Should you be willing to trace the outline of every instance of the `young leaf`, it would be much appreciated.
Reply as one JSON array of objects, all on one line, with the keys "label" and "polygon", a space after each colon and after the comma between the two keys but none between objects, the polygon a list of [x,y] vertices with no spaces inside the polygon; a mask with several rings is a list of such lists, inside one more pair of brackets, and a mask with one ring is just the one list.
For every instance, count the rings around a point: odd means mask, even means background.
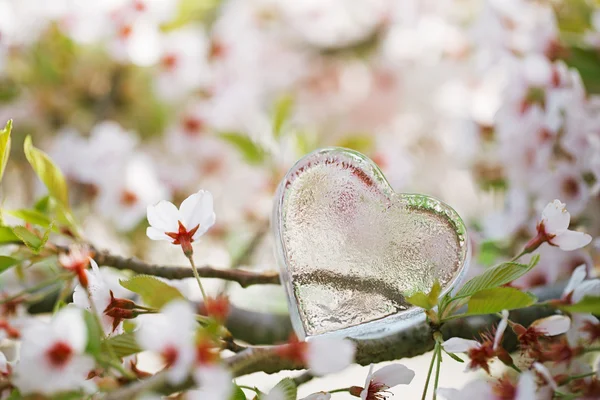
[{"label": "young leaf", "polygon": [[14,233],[12,228],[7,226],[0,226],[0,244],[9,243],[20,242],[20,240]]},{"label": "young leaf", "polygon": [[275,106],[275,110],[273,118],[273,133],[275,138],[279,138],[282,133],[282,129],[285,123],[288,119],[292,110],[293,106],[293,97],[289,95],[283,95],[277,102]]},{"label": "young leaf", "polygon": [[23,226],[16,226],[12,228],[14,234],[32,251],[37,254],[41,249],[45,243],[44,243],[42,239]]},{"label": "young leaf", "polygon": [[482,290],[472,295],[468,303],[468,310],[467,315],[490,314],[500,312],[503,310],[510,310],[528,307],[535,303],[537,299],[533,294],[509,287],[499,287],[490,289]]},{"label": "young leaf", "polygon": [[234,386],[233,392],[229,399],[230,400],[247,400],[246,396],[243,391],[239,386],[235,385]]},{"label": "young leaf", "polygon": [[247,135],[233,132],[220,133],[220,137],[237,148],[245,160],[250,164],[260,164],[266,159],[266,154],[263,148],[256,143]]},{"label": "young leaf", "polygon": [[584,296],[584,298],[577,303],[572,305],[561,306],[560,308],[565,311],[576,313],[590,313],[596,315],[600,315],[600,297],[596,296]]},{"label": "young leaf", "polygon": [[438,299],[440,295],[441,291],[441,287],[439,281],[436,280],[433,285],[429,293],[425,294],[421,292],[418,292],[409,297],[405,298],[408,302],[416,306],[423,308],[427,310],[434,308],[438,303]]},{"label": "young leaf", "polygon": [[0,181],[1,181],[4,173],[9,156],[11,144],[12,120],[9,120],[4,128],[0,132]]},{"label": "young leaf", "polygon": [[84,319],[87,329],[88,336],[88,340],[87,345],[85,351],[90,354],[96,357],[100,355],[101,349],[101,339],[103,335],[102,328],[99,326],[97,318],[90,312],[85,310],[83,312]]},{"label": "young leaf", "polygon": [[179,290],[156,278],[156,277],[148,275],[138,275],[126,280],[121,280],[120,284],[124,287],[140,295],[145,303],[150,307],[161,308],[172,300],[179,299],[184,299],[184,297]]},{"label": "young leaf", "polygon": [[0,274],[13,266],[14,266],[20,263],[22,261],[20,260],[12,257],[6,256],[0,256]]},{"label": "young leaf", "polygon": [[68,188],[63,174],[46,153],[34,147],[30,136],[27,136],[24,143],[24,151],[27,159],[40,179],[45,185],[50,193],[59,203],[68,208]]},{"label": "young leaf", "polygon": [[121,358],[124,357],[141,352],[142,350],[138,345],[135,339],[135,334],[132,332],[127,332],[122,334],[110,337],[102,341],[102,346],[103,352],[107,351],[107,346],[111,347],[116,356]]},{"label": "young leaf", "polygon": [[278,389],[284,396],[279,398],[282,400],[297,400],[297,387],[293,380],[289,378],[285,378],[278,382],[273,389],[274,390]]},{"label": "young leaf", "polygon": [[11,215],[20,219],[26,222],[46,228],[51,224],[51,220],[45,215],[39,211],[32,209],[20,209],[16,210],[7,210],[6,212]]},{"label": "young leaf", "polygon": [[498,287],[513,281],[531,270],[536,265],[539,260],[539,255],[534,255],[528,265],[511,262],[504,263],[492,268],[487,269],[484,273],[473,278],[466,283],[458,292],[455,297],[456,298],[471,296],[479,291]]},{"label": "young leaf", "polygon": [[442,350],[449,356],[456,361],[462,363],[464,363],[464,359],[463,361],[460,357],[453,353],[446,351],[442,346]]}]

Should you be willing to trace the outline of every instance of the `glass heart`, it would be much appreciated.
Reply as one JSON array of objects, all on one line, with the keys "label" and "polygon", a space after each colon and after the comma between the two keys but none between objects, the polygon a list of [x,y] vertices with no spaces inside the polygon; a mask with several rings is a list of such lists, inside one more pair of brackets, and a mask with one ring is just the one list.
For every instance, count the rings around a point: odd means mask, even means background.
[{"label": "glass heart", "polygon": [[422,310],[408,304],[404,298],[418,291],[428,292],[437,278],[445,294],[464,276],[468,264],[469,250],[466,229],[458,214],[446,204],[429,196],[395,193],[375,163],[360,153],[340,148],[328,148],[311,153],[297,162],[286,175],[279,186],[274,211],[273,227],[282,282],[287,294],[293,326],[299,339],[306,339],[316,335],[340,335],[348,337],[372,337],[384,335],[423,320]]}]

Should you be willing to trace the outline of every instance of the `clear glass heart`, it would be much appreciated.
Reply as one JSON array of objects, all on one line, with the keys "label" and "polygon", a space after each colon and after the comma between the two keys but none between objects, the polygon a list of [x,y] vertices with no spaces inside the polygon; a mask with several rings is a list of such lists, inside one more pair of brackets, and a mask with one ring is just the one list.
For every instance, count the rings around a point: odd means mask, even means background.
[{"label": "clear glass heart", "polygon": [[437,278],[445,294],[462,278],[468,265],[469,247],[464,223],[453,209],[440,201],[425,195],[395,193],[375,163],[360,153],[340,148],[328,148],[308,154],[292,167],[280,184],[274,208],[273,226],[282,281],[287,294],[293,326],[299,338],[304,339],[319,335],[342,335],[348,337],[372,337],[384,335],[423,320],[423,311],[406,303],[405,297],[417,291],[428,291]]}]

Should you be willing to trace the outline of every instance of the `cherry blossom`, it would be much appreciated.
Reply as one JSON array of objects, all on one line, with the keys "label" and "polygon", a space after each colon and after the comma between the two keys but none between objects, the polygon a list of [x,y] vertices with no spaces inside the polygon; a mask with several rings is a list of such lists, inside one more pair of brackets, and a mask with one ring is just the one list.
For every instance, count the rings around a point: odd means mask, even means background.
[{"label": "cherry blossom", "polygon": [[476,369],[481,368],[490,374],[489,363],[494,357],[499,357],[504,363],[513,364],[509,354],[502,348],[501,344],[503,336],[508,324],[509,311],[502,310],[502,318],[497,327],[494,336],[486,333],[482,334],[482,342],[460,338],[451,338],[442,343],[444,350],[450,353],[466,353],[471,360],[467,369]]},{"label": "cherry blossom", "polygon": [[67,253],[63,253],[59,254],[58,259],[59,264],[64,268],[75,273],[78,277],[80,284],[84,287],[88,287],[88,280],[86,270],[90,263],[91,252],[87,247],[79,246],[72,246]]},{"label": "cherry blossom", "polygon": [[195,369],[193,375],[196,382],[200,387],[196,390],[190,391],[186,398],[202,400],[206,399],[223,400],[228,400],[233,390],[232,379],[231,372],[221,365],[204,365]]},{"label": "cherry blossom", "polygon": [[76,307],[97,313],[100,319],[104,333],[107,335],[115,335],[123,332],[121,318],[116,318],[110,315],[105,312],[111,303],[113,297],[110,287],[94,259],[88,259],[92,269],[91,271],[84,271],[88,285],[85,289],[82,284],[75,287],[73,297],[73,302]]},{"label": "cherry blossom", "polygon": [[182,202],[179,209],[170,202],[163,200],[153,206],[148,206],[147,211],[148,221],[150,225],[146,232],[148,237],[153,240],[166,240],[176,245],[180,245],[186,255],[190,255],[193,251],[191,244],[202,236],[215,222],[215,214],[213,210],[213,198],[211,193],[203,190],[201,190],[187,198]]},{"label": "cherry blossom", "polygon": [[169,381],[174,384],[182,383],[188,376],[191,371],[195,359],[194,332],[196,325],[194,312],[190,304],[183,301],[176,300],[169,303],[161,309],[161,313],[156,315],[146,315],[140,322],[140,326],[136,333],[136,338],[139,344],[143,349],[157,352],[163,359]]},{"label": "cherry blossom", "polygon": [[0,376],[8,376],[11,372],[11,366],[10,366],[4,353],[0,351]]},{"label": "cherry blossom", "polygon": [[481,380],[476,380],[469,383],[461,389],[438,388],[437,394],[447,400],[470,400],[474,399],[489,400],[532,400],[536,399],[536,391],[537,387],[534,374],[528,371],[521,373],[517,384],[515,385],[505,378],[497,382],[493,382]]},{"label": "cherry blossom", "polygon": [[288,344],[282,346],[277,350],[280,356],[286,358],[302,363],[306,364],[313,375],[320,376],[341,371],[350,365],[354,359],[355,347],[351,340],[322,337],[315,338],[307,342],[302,342],[293,337]]},{"label": "cherry blossom", "polygon": [[383,400],[388,398],[389,393],[387,390],[398,385],[407,385],[411,383],[415,375],[413,371],[402,364],[391,364],[381,368],[374,372],[373,371],[375,365],[371,364],[363,387],[356,386],[350,387],[350,393],[354,396],[359,397],[363,400]]},{"label": "cherry blossom", "polygon": [[596,279],[586,280],[587,270],[586,265],[581,265],[575,269],[568,283],[563,292],[563,299],[566,299],[574,304],[579,302],[586,296],[600,296],[600,279]]},{"label": "cherry blossom", "polygon": [[570,219],[570,215],[566,208],[565,204],[558,200],[554,200],[545,207],[542,213],[542,218],[537,227],[537,236],[530,241],[526,247],[528,251],[533,251],[543,243],[548,242],[551,246],[556,246],[565,251],[570,251],[578,249],[585,246],[591,242],[592,237],[586,233],[568,230]]},{"label": "cherry blossom", "polygon": [[87,342],[87,330],[80,310],[70,307],[66,307],[53,316],[50,322],[37,321],[23,330],[20,358],[14,369],[14,383],[23,395],[36,393],[46,395],[75,390],[93,390],[94,384],[87,380],[88,374],[94,366],[94,360],[84,353]]},{"label": "cherry blossom", "polygon": [[543,318],[535,321],[527,328],[526,328],[519,324],[513,323],[512,328],[516,334],[522,350],[528,351],[533,355],[541,351],[539,339],[545,336],[554,336],[566,333],[570,329],[571,322],[570,318],[562,315],[554,315],[549,317]]}]

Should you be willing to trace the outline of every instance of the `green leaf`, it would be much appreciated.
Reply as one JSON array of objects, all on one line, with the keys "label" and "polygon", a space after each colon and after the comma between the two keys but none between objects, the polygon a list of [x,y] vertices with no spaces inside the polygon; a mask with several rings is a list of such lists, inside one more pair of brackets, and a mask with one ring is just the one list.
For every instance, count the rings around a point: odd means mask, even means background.
[{"label": "green leaf", "polygon": [[40,251],[44,244],[43,240],[25,227],[23,226],[16,226],[12,228],[14,234],[31,250],[36,254]]},{"label": "green leaf", "polygon": [[26,222],[46,228],[50,226],[51,222],[49,218],[41,212],[34,209],[19,209],[17,210],[6,210],[7,213],[22,220]]},{"label": "green leaf", "polygon": [[137,343],[133,332],[127,332],[122,334],[110,337],[104,340],[102,344],[103,351],[107,351],[107,345],[111,347],[116,356],[121,358],[124,357],[141,352],[142,350]]},{"label": "green leaf", "polygon": [[247,400],[246,396],[242,389],[239,386],[235,385],[234,384],[234,389],[232,394],[229,399],[230,400]]},{"label": "green leaf", "polygon": [[50,196],[46,195],[37,200],[34,206],[34,209],[39,212],[43,214],[45,214],[51,211],[52,209],[52,200]]},{"label": "green leaf", "polygon": [[528,307],[535,303],[537,299],[533,294],[509,287],[498,287],[477,292],[471,297],[468,303],[468,310],[467,315],[471,315],[490,314],[500,312],[503,310],[510,310]]},{"label": "green leaf", "polygon": [[462,363],[464,363],[464,359],[463,361],[460,357],[453,353],[451,353],[447,351],[442,347],[442,348],[446,354],[456,361]]},{"label": "green leaf", "polygon": [[275,109],[273,119],[273,133],[275,138],[279,138],[283,132],[283,127],[289,118],[293,107],[294,101],[293,97],[289,95],[284,95],[277,101],[275,105]]},{"label": "green leaf", "polygon": [[569,67],[577,69],[582,79],[587,92],[591,94],[595,94],[600,93],[600,56],[596,50],[597,49],[590,48],[570,47],[567,52],[568,54],[564,59],[565,62]]},{"label": "green leaf", "polygon": [[539,255],[534,255],[528,265],[512,262],[504,263],[492,268],[487,269],[484,273],[473,278],[464,285],[458,292],[454,298],[461,298],[470,296],[480,291],[501,286],[511,282],[525,274],[535,267],[539,260]]},{"label": "green leaf", "polygon": [[69,204],[68,197],[68,188],[63,174],[46,153],[34,147],[30,136],[27,136],[24,143],[24,151],[27,159],[40,179],[45,185],[50,193],[59,203],[68,208]]},{"label": "green leaf", "polygon": [[93,355],[94,357],[98,357],[101,353],[101,339],[103,336],[103,331],[100,325],[99,326],[98,319],[90,312],[84,309],[83,313],[84,319],[87,329],[88,339],[86,349],[85,348],[86,353]]},{"label": "green leaf", "polygon": [[13,228],[6,226],[0,226],[0,244],[7,243],[11,243],[18,242],[21,240],[13,233]]},{"label": "green leaf", "polygon": [[285,378],[278,382],[272,390],[276,390],[277,387],[284,396],[282,400],[297,400],[297,387],[293,380],[289,378]]},{"label": "green leaf", "polygon": [[481,243],[477,257],[478,262],[484,266],[489,267],[496,263],[496,260],[507,252],[507,248],[496,241],[489,240]]},{"label": "green leaf", "polygon": [[12,120],[9,120],[4,128],[0,132],[0,181],[1,181],[9,158],[11,143]]},{"label": "green leaf", "polygon": [[12,257],[6,256],[0,256],[0,274],[13,266],[14,266],[20,263],[22,261],[20,260]]},{"label": "green leaf", "polygon": [[266,154],[263,148],[253,141],[248,135],[232,132],[220,133],[219,137],[228,142],[238,149],[245,161],[255,165],[263,163],[266,158]]},{"label": "green leaf", "polygon": [[600,315],[600,297],[596,296],[584,296],[584,298],[577,303],[572,305],[561,306],[560,308],[565,311],[576,313],[590,313],[596,315]]},{"label": "green leaf", "polygon": [[423,308],[427,310],[434,308],[438,303],[438,299],[440,295],[441,291],[440,281],[436,280],[433,285],[429,293],[427,294],[420,292],[418,292],[409,297],[405,298],[408,302],[416,306]]},{"label": "green leaf", "polygon": [[140,295],[146,304],[151,307],[159,309],[171,301],[177,299],[186,299],[179,290],[156,278],[156,277],[148,275],[137,275],[127,280],[121,280],[120,283],[123,287]]}]

